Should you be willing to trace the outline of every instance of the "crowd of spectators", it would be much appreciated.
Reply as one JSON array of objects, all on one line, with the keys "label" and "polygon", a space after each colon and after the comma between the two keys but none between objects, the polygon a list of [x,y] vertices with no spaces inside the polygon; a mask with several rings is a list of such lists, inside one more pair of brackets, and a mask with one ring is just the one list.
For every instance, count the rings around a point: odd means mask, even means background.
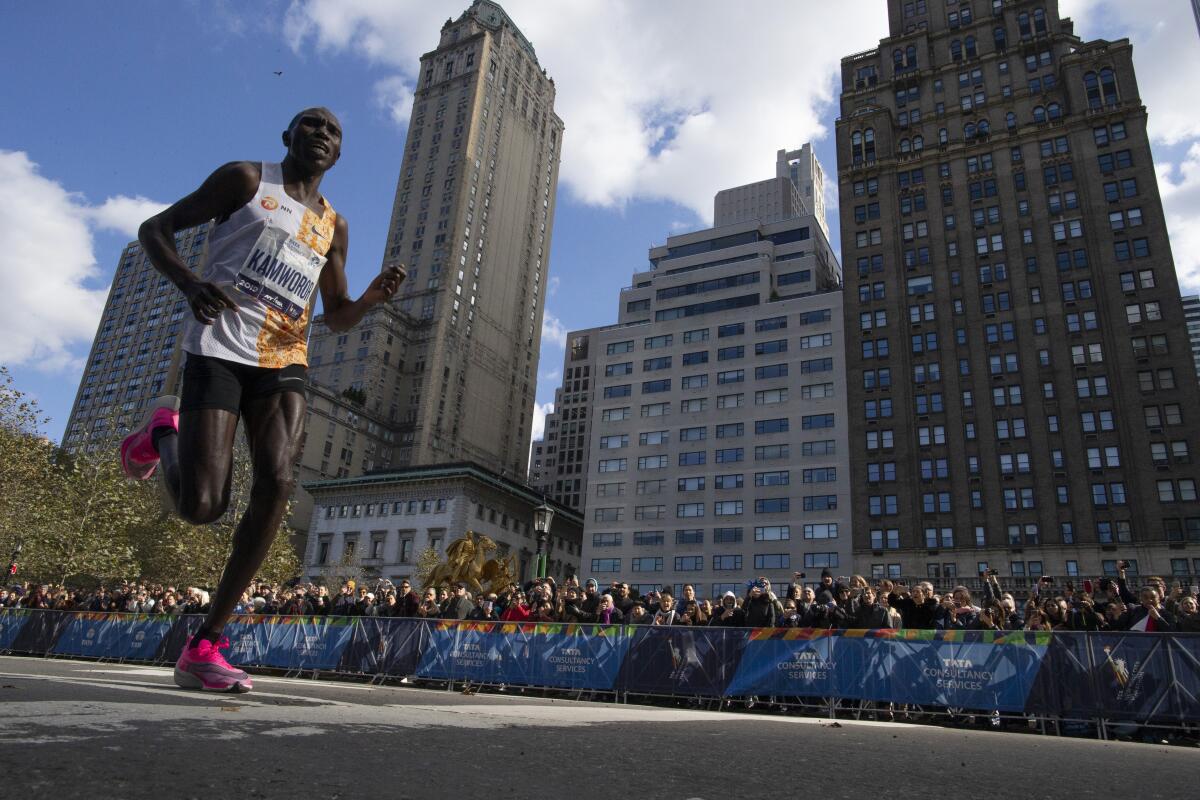
[{"label": "crowd of spectators", "polygon": [[[384,580],[369,586],[346,580],[336,591],[317,584],[282,585],[257,582],[243,595],[236,613],[254,614],[359,616],[613,624],[849,629],[906,628],[969,630],[1200,631],[1196,587],[1168,586],[1162,578],[1151,577],[1134,593],[1122,568],[1117,577],[1055,586],[1049,578],[1040,579],[1023,603],[1004,589],[994,571],[981,575],[982,598],[960,585],[941,595],[928,580],[912,584],[885,579],[871,583],[859,575],[836,578],[824,570],[817,585],[805,585],[800,575],[778,595],[767,578],[750,580],[742,597],[729,592],[716,599],[700,598],[692,585],[685,585],[677,598],[667,587],[638,596],[627,583],[614,582],[602,590],[596,580],[567,579],[560,585],[549,577],[498,593],[472,593],[461,583],[447,588],[419,590],[407,580],[396,585]],[[0,607],[169,614],[206,613],[210,595],[203,588],[138,583],[84,590],[33,584],[0,588]]]}]

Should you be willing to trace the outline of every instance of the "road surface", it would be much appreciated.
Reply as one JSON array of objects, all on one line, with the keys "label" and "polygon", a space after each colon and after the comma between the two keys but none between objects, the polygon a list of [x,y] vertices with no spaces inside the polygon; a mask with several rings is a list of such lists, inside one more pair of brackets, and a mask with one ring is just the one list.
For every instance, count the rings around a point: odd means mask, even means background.
[{"label": "road surface", "polygon": [[573,800],[636,798],[679,800],[771,797],[836,798],[1092,798],[1194,798],[1200,771],[1200,749],[898,724],[823,720],[531,698],[506,694],[470,695],[440,690],[255,676],[255,691],[245,695],[216,695],[176,689],[167,668],[0,656],[0,785],[10,798],[288,798],[292,800],[343,798],[437,798]]}]

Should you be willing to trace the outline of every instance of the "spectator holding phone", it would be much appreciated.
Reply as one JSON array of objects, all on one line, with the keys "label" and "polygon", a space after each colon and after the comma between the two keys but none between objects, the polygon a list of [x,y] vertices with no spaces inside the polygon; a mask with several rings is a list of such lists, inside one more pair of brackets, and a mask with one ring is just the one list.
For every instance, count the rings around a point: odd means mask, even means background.
[{"label": "spectator holding phone", "polygon": [[764,577],[759,577],[748,582],[747,594],[743,602],[743,610],[745,614],[745,625],[749,627],[774,627],[783,609],[770,589],[770,582]]},{"label": "spectator holding phone", "polygon": [[554,605],[547,599],[543,599],[538,602],[530,619],[533,622],[553,622],[558,621],[554,614]]},{"label": "spectator holding phone", "polygon": [[415,616],[419,618],[435,619],[441,617],[441,608],[438,602],[436,589],[431,587],[425,590],[417,609]]},{"label": "spectator holding phone", "polygon": [[980,630],[1006,630],[1008,615],[999,601],[992,600],[984,603],[977,616],[973,629]]},{"label": "spectator holding phone", "polygon": [[510,597],[509,601],[501,615],[501,619],[507,621],[526,621],[531,617],[532,612],[527,602],[527,598],[524,592],[516,591]]},{"label": "spectator holding phone", "polygon": [[1127,580],[1127,574],[1128,562],[1124,560],[1120,560],[1116,563],[1118,574],[1116,584],[1119,596],[1126,606],[1132,607],[1138,605],[1139,600],[1128,587]]},{"label": "spectator holding phone", "polygon": [[838,629],[848,629],[857,627],[856,622],[858,610],[858,602],[852,595],[851,587],[839,581],[834,584],[834,593],[835,601],[831,604],[827,604],[825,611],[826,625],[831,628]]},{"label": "spectator holding phone", "polygon": [[499,618],[495,608],[496,604],[496,595],[490,595],[485,596],[481,594],[477,600],[475,606],[467,616],[467,619],[473,621],[495,621]]},{"label": "spectator holding phone", "polygon": [[889,604],[900,612],[903,628],[932,629],[936,628],[940,611],[938,602],[923,583],[915,585],[910,590],[901,583],[893,584],[889,581],[884,581],[883,587],[889,589]]},{"label": "spectator holding phone", "polygon": [[624,623],[624,614],[616,607],[613,595],[606,593],[599,597],[599,606],[596,613],[596,622],[602,625],[618,625]]},{"label": "spectator holding phone", "polygon": [[944,597],[941,606],[940,627],[944,629],[973,629],[978,620],[979,608],[973,605],[970,591],[965,586],[959,585],[954,588],[950,596]]},{"label": "spectator holding phone", "polygon": [[742,609],[737,606],[737,599],[733,592],[727,590],[721,598],[719,606],[715,608],[708,625],[718,627],[745,627],[745,614]]}]

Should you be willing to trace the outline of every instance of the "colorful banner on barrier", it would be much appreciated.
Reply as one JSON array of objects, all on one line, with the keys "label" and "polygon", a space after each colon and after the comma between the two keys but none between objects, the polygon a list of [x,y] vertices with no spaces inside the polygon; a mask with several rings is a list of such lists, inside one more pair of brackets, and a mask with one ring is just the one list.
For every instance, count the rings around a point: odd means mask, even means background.
[{"label": "colorful banner on barrier", "polygon": [[801,629],[759,629],[752,631],[736,674],[726,690],[728,696],[767,695],[826,697],[1012,711],[1023,710],[1051,635],[1020,632],[1003,633],[952,631],[848,631]]},{"label": "colorful banner on barrier", "polygon": [[[1200,719],[1200,634],[991,632],[902,630],[848,631],[459,622],[384,618],[239,616],[227,628],[231,663],[287,670],[321,670],[566,689],[623,691],[638,694],[839,698],[983,710],[1020,711],[1077,719],[1193,721]],[[14,609],[0,609],[0,651],[172,664],[202,618]]]},{"label": "colorful banner on barrier", "polygon": [[432,628],[429,642],[416,671],[417,677],[560,688],[602,690],[613,688],[630,643],[629,629],[617,626],[488,622],[439,622]]},{"label": "colorful banner on barrier", "polygon": [[54,646],[64,629],[74,621],[74,614],[66,612],[5,610],[3,617],[16,613],[27,614],[26,620],[8,646],[9,651],[17,653],[44,654],[52,652]]},{"label": "colorful banner on barrier", "polygon": [[628,692],[643,694],[673,694],[721,696],[737,668],[750,631],[743,629],[639,626],[621,672],[620,687]]},{"label": "colorful banner on barrier", "polygon": [[0,652],[14,650],[13,645],[22,629],[32,612],[21,609],[13,609],[0,611]]},{"label": "colorful banner on barrier", "polygon": [[429,637],[430,623],[395,624],[394,620],[386,618],[358,618],[352,638],[343,650],[342,657],[337,669],[341,672],[376,675],[407,676],[415,674]]},{"label": "colorful banner on barrier", "polygon": [[343,651],[354,633],[356,622],[354,618],[337,616],[315,617],[286,617],[258,615],[236,616],[226,627],[225,633],[231,645],[227,658],[230,663],[241,666],[263,666],[291,670],[332,670],[339,665]]},{"label": "colorful banner on barrier", "polygon": [[72,615],[73,619],[62,629],[50,652],[57,655],[70,655],[101,659],[113,659],[152,660],[161,641],[177,621],[176,617],[160,615],[132,614],[115,617],[109,614],[94,612],[79,612]]}]

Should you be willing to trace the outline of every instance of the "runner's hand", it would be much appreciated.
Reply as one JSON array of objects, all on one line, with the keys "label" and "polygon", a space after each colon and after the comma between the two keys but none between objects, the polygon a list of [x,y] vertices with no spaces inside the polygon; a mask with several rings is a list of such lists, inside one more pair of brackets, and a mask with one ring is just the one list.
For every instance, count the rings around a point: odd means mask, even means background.
[{"label": "runner's hand", "polygon": [[396,294],[407,275],[404,265],[398,263],[386,264],[380,274],[376,276],[363,296],[374,304],[389,300]]},{"label": "runner's hand", "polygon": [[212,325],[221,312],[225,310],[237,311],[237,306],[221,288],[211,282],[195,281],[183,289],[183,291],[195,318],[204,325]]}]

